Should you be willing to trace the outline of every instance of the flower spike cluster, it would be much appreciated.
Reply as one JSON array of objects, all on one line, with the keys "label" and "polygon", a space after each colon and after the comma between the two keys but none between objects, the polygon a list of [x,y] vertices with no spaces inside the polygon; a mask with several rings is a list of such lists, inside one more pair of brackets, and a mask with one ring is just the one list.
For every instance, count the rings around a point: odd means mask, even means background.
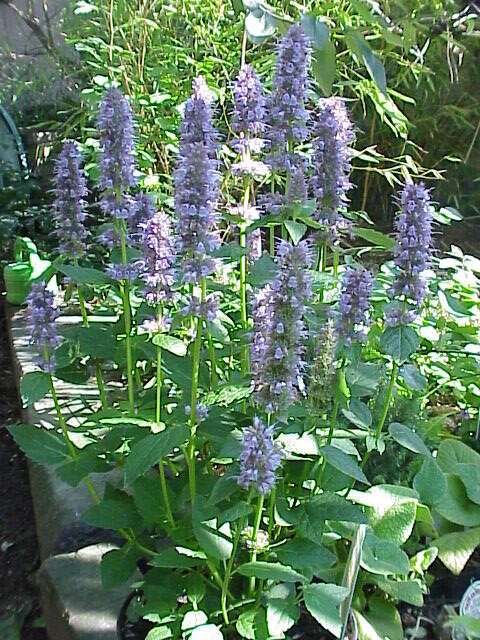
[{"label": "flower spike cluster", "polygon": [[373,290],[373,277],[370,271],[362,267],[356,268],[352,267],[348,267],[343,276],[341,293],[339,301],[338,332],[348,346],[354,340],[363,340],[365,337],[365,332],[358,326],[368,324],[369,319],[367,313],[370,307],[370,300]]},{"label": "flower spike cluster", "polygon": [[54,211],[54,219],[56,223],[56,234],[59,240],[59,252],[74,261],[79,259],[83,254],[86,247],[85,240],[87,233],[84,224],[86,217],[84,209],[87,192],[86,180],[80,165],[81,157],[76,145],[73,141],[68,140],[63,143],[61,151],[55,162],[54,192],[55,196]]},{"label": "flower spike cluster", "polygon": [[[397,271],[394,286],[394,293],[399,296],[403,296],[405,300],[412,300],[417,310],[421,307],[427,295],[427,287],[424,272],[431,267],[432,253],[432,227],[433,217],[429,190],[422,184],[407,183],[404,187],[400,197],[401,209],[395,220],[396,244],[394,252],[394,261]],[[407,323],[413,320],[416,314],[414,310],[407,310],[403,313],[398,309],[387,318],[388,324],[398,324]]]},{"label": "flower spike cluster", "polygon": [[176,230],[177,248],[182,260],[183,279],[185,283],[195,283],[216,270],[216,260],[210,255],[219,245],[218,234],[215,229],[218,217],[216,205],[219,176],[217,172],[217,163],[215,159],[216,141],[216,133],[212,124],[212,115],[207,87],[203,78],[197,78],[194,82],[193,95],[186,103],[185,114],[181,129],[178,166],[175,172],[175,208],[177,219]]},{"label": "flower spike cluster", "polygon": [[269,126],[268,136],[271,146],[271,152],[270,161],[274,169],[279,170],[288,168],[288,148],[304,141],[308,135],[308,126],[309,114],[305,107],[306,93],[308,86],[308,67],[310,55],[310,49],[308,39],[300,24],[294,24],[281,41],[278,48],[272,94],[268,104]]},{"label": "flower spike cluster", "polygon": [[238,484],[247,491],[252,486],[256,488],[260,494],[267,495],[275,483],[275,474],[281,463],[282,457],[281,451],[273,439],[274,432],[272,427],[267,427],[258,417],[254,417],[252,426],[246,428],[243,433],[242,448],[240,459],[240,473],[238,479]]},{"label": "flower spike cluster", "polygon": [[54,306],[54,297],[53,293],[47,290],[45,282],[37,282],[32,285],[31,291],[27,299],[29,310],[29,316],[30,344],[35,345],[39,351],[38,364],[43,371],[49,373],[53,373],[55,369],[55,360],[53,352],[56,347],[60,344],[61,339],[57,332],[55,321],[59,315],[59,311]]},{"label": "flower spike cluster", "polygon": [[274,281],[259,293],[255,302],[254,315],[255,330],[251,353],[252,366],[257,383],[257,400],[267,413],[273,413],[285,409],[295,400],[297,380],[305,365],[304,360],[306,333],[303,319],[306,301],[310,294],[311,280],[308,268],[311,262],[310,249],[307,241],[302,241],[295,247],[286,242],[281,242],[277,252],[278,271]]},{"label": "flower spike cluster", "polygon": [[348,201],[347,193],[354,186],[350,182],[352,147],[355,137],[354,130],[345,103],[340,98],[327,98],[320,102],[318,115],[314,129],[313,158],[313,174],[311,180],[312,191],[317,201],[317,220],[327,226],[327,235],[331,241],[337,240],[341,230],[349,227],[348,223],[340,213]]},{"label": "flower spike cluster", "polygon": [[169,216],[162,211],[157,211],[149,221],[140,223],[141,241],[144,251],[144,261],[142,267],[142,277],[147,286],[145,293],[148,304],[157,305],[174,298],[174,293],[172,289],[175,279],[174,265],[175,259],[175,252],[170,220]]},{"label": "flower spike cluster", "polygon": [[106,90],[100,105],[98,124],[102,149],[100,160],[100,189],[104,191],[122,191],[135,185],[134,172],[134,127],[132,113],[128,101],[117,88],[112,87]]},{"label": "flower spike cluster", "polygon": [[263,146],[263,137],[265,129],[266,102],[261,82],[254,69],[251,65],[243,65],[233,85],[233,91],[234,107],[232,129],[239,137],[236,144],[240,151],[246,151],[255,152],[260,151]]}]

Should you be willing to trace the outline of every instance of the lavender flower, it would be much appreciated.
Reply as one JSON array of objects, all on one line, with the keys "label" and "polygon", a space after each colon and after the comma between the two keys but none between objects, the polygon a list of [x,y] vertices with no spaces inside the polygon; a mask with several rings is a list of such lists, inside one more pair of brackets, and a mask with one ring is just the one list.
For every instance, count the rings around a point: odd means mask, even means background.
[{"label": "lavender flower", "polygon": [[288,168],[288,148],[305,140],[308,135],[307,123],[310,118],[305,106],[308,77],[308,68],[310,52],[308,40],[300,24],[294,24],[281,41],[278,48],[275,72],[273,83],[273,92],[268,103],[269,127],[268,135],[271,145],[271,154],[270,161],[273,168],[278,170]]},{"label": "lavender flower", "polygon": [[306,241],[302,241],[295,247],[286,242],[281,242],[277,252],[278,271],[274,281],[259,293],[255,302],[254,315],[255,331],[251,352],[252,367],[257,383],[257,400],[267,413],[273,413],[285,409],[295,400],[297,380],[305,365],[303,361],[306,333],[303,319],[306,301],[310,294],[310,275],[308,270],[311,260],[309,246]]},{"label": "lavender flower", "polygon": [[260,494],[265,495],[270,492],[275,482],[275,474],[282,461],[281,451],[272,438],[274,434],[273,427],[267,427],[258,417],[254,417],[252,426],[248,427],[244,430],[242,444],[242,451],[240,459],[240,473],[238,479],[238,484],[247,491],[252,486],[256,487]]},{"label": "lavender flower", "polygon": [[[396,242],[394,253],[394,260],[397,271],[394,287],[394,294],[413,301],[416,309],[420,308],[427,295],[427,288],[424,273],[431,266],[432,252],[432,211],[429,190],[425,188],[423,183],[417,184],[409,183],[404,186],[401,196],[401,210],[395,219]],[[407,310],[404,315],[400,312],[391,313],[387,320],[390,324],[410,322],[416,314],[411,310]]]},{"label": "lavender flower", "polygon": [[52,292],[48,291],[44,282],[37,282],[32,285],[30,294],[27,298],[27,302],[29,306],[29,316],[30,344],[35,345],[39,351],[38,363],[40,367],[44,372],[53,373],[55,369],[55,359],[53,351],[60,343],[61,339],[58,335],[55,323],[56,318],[59,316],[59,312],[54,306],[54,296]]},{"label": "lavender flower", "polygon": [[117,281],[127,281],[131,283],[135,281],[140,275],[142,268],[142,261],[136,260],[125,264],[121,264],[117,263],[111,264],[106,267],[106,272],[109,277]]},{"label": "lavender flower", "polygon": [[317,120],[314,128],[313,159],[314,168],[311,180],[311,186],[317,201],[317,220],[327,226],[327,235],[331,241],[337,240],[341,230],[349,227],[348,223],[339,211],[347,205],[347,193],[352,187],[350,179],[352,150],[351,146],[355,139],[354,131],[344,102],[337,98],[327,98],[320,102]]},{"label": "lavender flower", "polygon": [[237,145],[240,151],[257,152],[263,147],[262,137],[265,131],[265,123],[266,103],[261,82],[251,65],[244,65],[240,70],[233,87],[234,109],[232,127],[233,131],[240,136]]},{"label": "lavender flower", "polygon": [[180,137],[179,161],[175,174],[175,197],[177,249],[182,258],[183,280],[187,283],[195,283],[216,270],[216,260],[209,254],[219,246],[218,234],[215,230],[218,218],[216,203],[218,183],[217,163],[215,159],[216,134],[212,124],[212,113],[207,97],[207,88],[203,78],[197,78],[194,82],[193,96],[187,101]]},{"label": "lavender flower", "polygon": [[131,199],[128,221],[127,237],[129,244],[144,248],[143,240],[145,235],[142,232],[145,225],[155,216],[155,204],[153,198],[146,193],[140,192]]},{"label": "lavender flower", "polygon": [[81,160],[79,152],[74,142],[68,140],[63,143],[61,152],[55,162],[55,188],[54,219],[56,223],[56,234],[59,240],[59,252],[74,261],[81,257],[86,247],[85,240],[87,233],[84,224],[86,217],[84,209],[87,190],[85,177],[80,165]]},{"label": "lavender flower", "polygon": [[305,203],[308,198],[308,190],[303,170],[303,167],[298,167],[291,173],[286,195],[286,202],[287,206],[300,205]]},{"label": "lavender flower", "polygon": [[351,267],[347,267],[343,277],[341,294],[339,301],[339,313],[337,327],[339,335],[344,338],[345,343],[348,345],[355,339],[361,340],[365,338],[365,334],[363,330],[358,328],[358,325],[363,325],[367,324],[369,319],[367,313],[370,307],[370,300],[373,290],[373,277],[370,271],[362,267],[357,268]]},{"label": "lavender flower", "polygon": [[98,125],[99,126],[102,149],[100,161],[100,190],[122,191],[136,184],[133,173],[134,165],[134,129],[132,113],[128,101],[117,88],[113,87],[106,90],[100,105]]},{"label": "lavender flower", "polygon": [[217,314],[219,305],[218,296],[212,293],[211,295],[207,296],[205,300],[201,300],[195,296],[191,297],[187,306],[182,309],[182,314],[186,316],[193,315],[191,316],[202,318],[206,321],[215,321]]},{"label": "lavender flower", "polygon": [[175,261],[174,241],[172,236],[170,218],[163,211],[157,211],[148,222],[141,222],[139,226],[141,233],[141,242],[144,252],[144,262],[142,272],[142,277],[148,287],[145,293],[148,303],[152,305],[158,305],[174,298],[174,293],[172,289],[175,279],[175,275],[173,266]]}]

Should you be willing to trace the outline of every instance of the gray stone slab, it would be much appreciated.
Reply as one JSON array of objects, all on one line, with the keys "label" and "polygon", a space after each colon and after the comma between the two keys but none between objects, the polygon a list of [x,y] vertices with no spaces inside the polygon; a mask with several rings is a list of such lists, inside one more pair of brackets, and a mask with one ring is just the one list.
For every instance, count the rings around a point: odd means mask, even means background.
[{"label": "gray stone slab", "polygon": [[[56,477],[54,468],[32,463],[29,463],[30,482],[36,519],[36,523],[41,559],[44,560],[54,553],[63,537],[77,530],[81,515],[92,503],[92,499],[83,482],[76,489]],[[86,443],[83,433],[76,433],[75,429],[88,415],[100,407],[99,395],[95,380],[91,379],[84,385],[73,385],[57,379],[55,384],[60,405],[68,426],[71,439],[79,448]],[[17,384],[19,388],[22,375],[39,368],[35,364],[36,351],[29,343],[29,335],[26,310],[10,306],[9,327]],[[31,407],[22,409],[23,422],[38,426],[42,428],[60,430],[52,398],[48,396]],[[101,495],[107,476],[92,474],[91,481]],[[78,316],[62,316],[58,320],[59,324],[78,324],[82,319]],[[121,478],[117,472],[107,477],[110,481]]]},{"label": "gray stone slab", "polygon": [[[102,555],[115,547],[111,545],[102,544],[90,546],[73,553],[51,557],[44,562],[39,572],[39,580],[43,611],[49,635],[52,640],[118,640],[117,629],[117,621],[122,607],[131,591],[130,583],[108,590],[103,589],[101,582],[100,563]],[[138,579],[138,575],[133,577],[132,583]]]}]

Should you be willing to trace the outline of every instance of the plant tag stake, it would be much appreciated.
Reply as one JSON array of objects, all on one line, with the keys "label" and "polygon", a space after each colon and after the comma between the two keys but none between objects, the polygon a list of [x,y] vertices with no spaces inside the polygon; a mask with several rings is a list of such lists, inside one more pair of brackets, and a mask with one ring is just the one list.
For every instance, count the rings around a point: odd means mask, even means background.
[{"label": "plant tag stake", "polygon": [[[467,588],[462,598],[460,605],[459,612],[461,616],[467,616],[480,620],[480,581],[475,581]],[[452,629],[452,640],[465,640],[468,638],[463,631],[457,629]]]},{"label": "plant tag stake", "polygon": [[366,534],[366,524],[359,525],[353,538],[342,581],[342,586],[348,588],[349,594],[340,607],[340,611],[342,626],[340,640],[344,640],[348,625],[353,597],[358,576],[362,554],[363,546]]}]

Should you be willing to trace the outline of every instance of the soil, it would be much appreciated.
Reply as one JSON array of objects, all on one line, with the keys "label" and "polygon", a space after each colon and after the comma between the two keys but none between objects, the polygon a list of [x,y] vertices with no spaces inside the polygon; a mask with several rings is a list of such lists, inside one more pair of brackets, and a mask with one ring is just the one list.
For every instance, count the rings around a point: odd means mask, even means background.
[{"label": "soil", "polygon": [[[35,572],[39,565],[39,555],[26,459],[9,434],[6,427],[20,420],[20,404],[14,380],[13,369],[5,313],[5,302],[2,296],[0,300],[0,496],[0,629],[2,638],[11,639],[19,637],[23,640],[48,640],[42,621],[38,592],[35,582]],[[15,632],[21,628],[20,636]]]}]

